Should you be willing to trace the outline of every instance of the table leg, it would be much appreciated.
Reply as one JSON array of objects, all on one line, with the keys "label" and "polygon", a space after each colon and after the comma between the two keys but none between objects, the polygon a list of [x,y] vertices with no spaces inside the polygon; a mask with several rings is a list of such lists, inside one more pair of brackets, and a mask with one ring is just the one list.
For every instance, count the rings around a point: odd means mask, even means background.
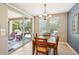
[{"label": "table leg", "polygon": [[34,56],[35,48],[35,43],[36,42],[32,41],[32,45],[33,49],[32,48],[32,53]]},{"label": "table leg", "polygon": [[58,49],[56,49],[58,48],[54,49],[53,53],[54,55],[58,55]]},{"label": "table leg", "polygon": [[55,54],[58,55],[58,49],[56,48]]},{"label": "table leg", "polygon": [[53,51],[53,55],[55,55],[55,48]]}]

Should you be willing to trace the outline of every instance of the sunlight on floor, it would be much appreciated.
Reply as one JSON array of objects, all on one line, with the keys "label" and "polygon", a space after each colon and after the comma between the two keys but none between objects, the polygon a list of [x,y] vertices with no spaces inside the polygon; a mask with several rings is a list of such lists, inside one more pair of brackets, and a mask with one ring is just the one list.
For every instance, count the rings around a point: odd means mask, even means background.
[{"label": "sunlight on floor", "polygon": [[[19,49],[9,55],[32,55],[32,42],[29,42],[29,43]],[[58,50],[58,54],[61,55],[75,55],[75,53],[66,45],[68,44],[59,43]],[[48,54],[53,55],[52,51]]]}]

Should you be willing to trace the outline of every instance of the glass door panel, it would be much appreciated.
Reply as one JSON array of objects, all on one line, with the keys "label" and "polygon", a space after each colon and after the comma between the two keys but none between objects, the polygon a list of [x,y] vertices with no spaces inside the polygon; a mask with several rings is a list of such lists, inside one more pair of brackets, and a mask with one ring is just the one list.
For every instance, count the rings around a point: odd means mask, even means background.
[{"label": "glass door panel", "polygon": [[27,17],[26,17],[22,14],[12,9],[8,9],[8,52],[10,53],[14,51],[18,48],[22,46],[28,42],[32,41],[31,40],[32,28],[32,20],[31,19],[27,19]]},{"label": "glass door panel", "polygon": [[22,24],[23,16],[20,14],[12,10],[8,10],[8,52],[11,53],[12,52],[23,45],[22,37],[23,35],[22,30],[22,26],[21,28]]},{"label": "glass door panel", "polygon": [[32,28],[32,23],[31,19],[24,19],[23,24],[23,37],[24,43],[23,41],[24,44],[29,42],[30,40],[31,42],[31,38]]}]

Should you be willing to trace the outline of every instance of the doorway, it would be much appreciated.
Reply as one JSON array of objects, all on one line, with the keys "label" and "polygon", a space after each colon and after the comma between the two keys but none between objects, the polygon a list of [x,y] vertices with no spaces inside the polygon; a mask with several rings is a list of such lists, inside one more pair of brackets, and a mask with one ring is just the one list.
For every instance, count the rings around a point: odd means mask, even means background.
[{"label": "doorway", "polygon": [[17,49],[21,47],[26,44],[32,40],[31,35],[32,37],[32,23],[31,19],[26,17],[22,14],[12,9],[8,9],[8,52],[11,53]]}]

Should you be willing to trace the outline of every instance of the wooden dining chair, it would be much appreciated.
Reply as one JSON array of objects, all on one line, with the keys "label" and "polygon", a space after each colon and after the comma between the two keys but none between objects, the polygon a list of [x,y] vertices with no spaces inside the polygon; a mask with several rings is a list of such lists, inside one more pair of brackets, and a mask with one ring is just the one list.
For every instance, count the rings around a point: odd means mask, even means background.
[{"label": "wooden dining chair", "polygon": [[54,51],[54,55],[58,55],[58,48],[59,36],[57,36],[56,43],[56,45],[54,45],[54,49],[53,47]]},{"label": "wooden dining chair", "polygon": [[53,53],[54,55],[58,55],[58,48],[59,36],[57,34],[56,43],[50,44],[49,45],[50,51],[51,49],[52,47],[53,49]]},{"label": "wooden dining chair", "polygon": [[36,54],[40,53],[48,55],[48,50],[47,39],[37,38],[35,39],[36,41],[35,45],[36,43]]},{"label": "wooden dining chair", "polygon": [[32,41],[32,47],[33,45],[32,52],[33,50],[32,54],[34,55],[36,46],[35,42],[36,44],[36,40],[38,36],[38,34],[36,32],[34,35],[34,39]]}]

